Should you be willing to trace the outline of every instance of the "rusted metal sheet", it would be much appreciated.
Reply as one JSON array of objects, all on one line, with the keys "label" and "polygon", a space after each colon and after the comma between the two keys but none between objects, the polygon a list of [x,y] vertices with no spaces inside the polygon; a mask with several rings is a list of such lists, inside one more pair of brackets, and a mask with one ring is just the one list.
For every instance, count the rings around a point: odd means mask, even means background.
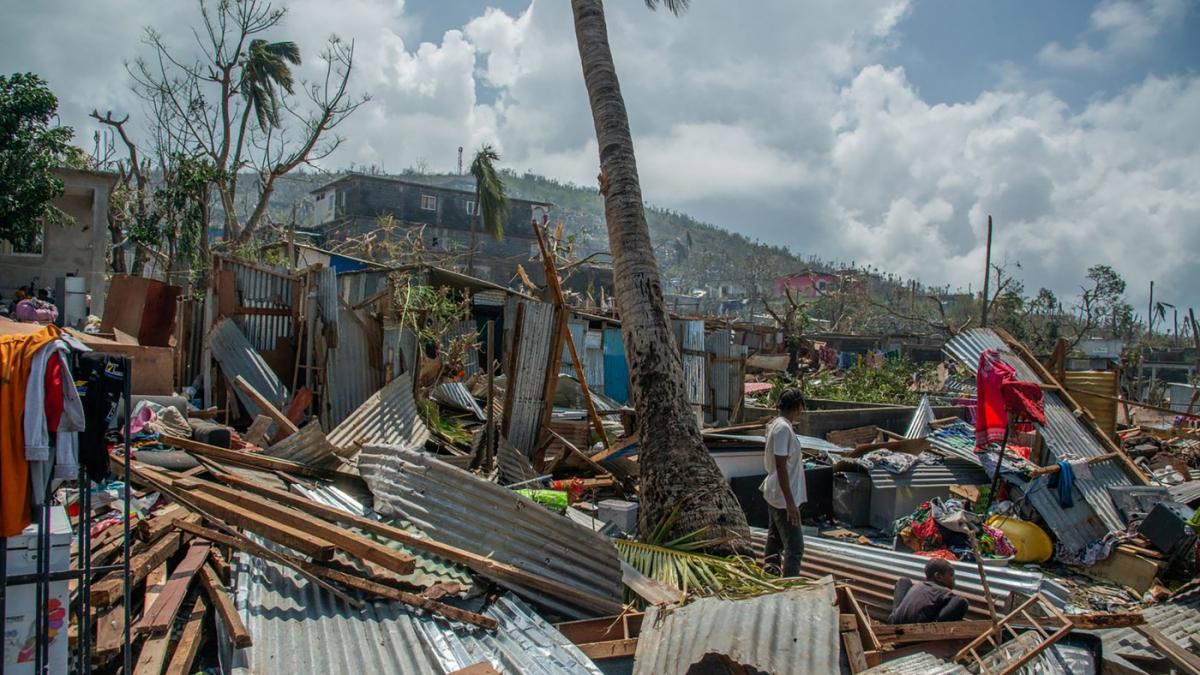
[{"label": "rusted metal sheet", "polygon": [[[286,269],[228,257],[216,256],[217,266],[215,272],[232,271],[235,287],[235,305],[233,318],[248,340],[257,349],[264,352],[276,349],[278,339],[291,337],[295,332],[291,312],[299,282],[291,276]],[[243,313],[242,310],[265,312],[277,313]]]},{"label": "rusted metal sheet", "polygon": [[1091,413],[1102,430],[1111,437],[1116,431],[1118,405],[1115,399],[1119,398],[1119,374],[1115,371],[1074,371],[1066,373],[1063,384],[1074,399]]},{"label": "rusted metal sheet", "polygon": [[708,333],[704,340],[704,348],[708,355],[708,365],[706,386],[707,392],[705,400],[708,421],[720,426],[729,424],[740,409],[744,395],[744,372],[747,349],[744,345],[733,345],[732,340],[732,331],[725,328]]},{"label": "rusted metal sheet", "polygon": [[685,673],[708,656],[724,657],[751,672],[782,673],[835,673],[839,671],[839,619],[833,580],[827,577],[805,587],[777,592],[742,600],[725,600],[709,596],[682,607],[653,606],[646,611],[638,641],[633,675],[656,675],[666,673]]},{"label": "rusted metal sheet", "polygon": [[481,405],[471,394],[463,382],[444,382],[431,390],[430,398],[440,403],[451,406],[465,412],[470,412],[480,421],[486,421],[486,415]]},{"label": "rusted metal sheet", "polygon": [[381,371],[380,345],[382,338],[379,319],[368,313],[342,308],[339,313],[339,332],[338,347],[329,350],[327,359],[324,422],[329,427],[335,427],[383,385],[383,375]]},{"label": "rusted metal sheet", "polygon": [[328,439],[341,457],[346,458],[356,455],[360,443],[378,443],[399,444],[408,447],[422,447],[431,434],[419,416],[412,391],[413,381],[409,374],[397,378],[372,395],[357,409],[348,416],[329,434]]},{"label": "rusted metal sheet", "polygon": [[315,466],[337,466],[341,463],[318,422],[314,420],[304,425],[296,432],[263,450],[264,455]]},{"label": "rusted metal sheet", "polygon": [[[231,383],[239,376],[243,377],[251,386],[278,408],[285,409],[288,398],[287,388],[242,332],[234,320],[225,317],[215,325],[208,335],[208,342],[213,358],[217,361],[226,380]],[[264,413],[259,405],[239,388],[233,387],[240,402],[251,417]]]},{"label": "rusted metal sheet", "polygon": [[358,470],[374,495],[376,510],[384,516],[404,517],[436,540],[486,556],[572,587],[585,594],[586,598],[568,598],[536,588],[512,584],[503,584],[523,596],[562,614],[576,618],[614,614],[621,610],[622,586],[620,565],[615,548],[609,540],[520,495],[406,446],[366,444],[358,458]]},{"label": "rusted metal sheet", "polygon": [[[528,454],[532,452],[537,441],[545,406],[545,391],[546,371],[550,363],[555,327],[555,311],[553,306],[547,303],[513,297],[508,300],[505,312],[505,328],[506,354],[511,354],[514,348],[518,352],[516,372],[506,374],[506,387],[513,388],[505,394],[511,402],[511,408],[508,413],[510,419],[506,434],[513,446]],[[517,327],[512,325],[516,318],[518,302],[524,306],[519,345],[512,345],[512,339]]]}]

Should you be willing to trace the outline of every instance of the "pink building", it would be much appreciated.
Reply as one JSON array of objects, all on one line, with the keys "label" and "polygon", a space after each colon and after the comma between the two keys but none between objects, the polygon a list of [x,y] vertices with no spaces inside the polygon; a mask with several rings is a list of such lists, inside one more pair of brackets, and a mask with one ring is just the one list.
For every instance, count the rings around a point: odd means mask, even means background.
[{"label": "pink building", "polygon": [[807,270],[802,272],[775,278],[773,284],[773,296],[778,297],[784,297],[786,288],[794,297],[811,298],[821,297],[819,292],[830,292],[838,290],[842,283],[842,278],[838,275]]}]

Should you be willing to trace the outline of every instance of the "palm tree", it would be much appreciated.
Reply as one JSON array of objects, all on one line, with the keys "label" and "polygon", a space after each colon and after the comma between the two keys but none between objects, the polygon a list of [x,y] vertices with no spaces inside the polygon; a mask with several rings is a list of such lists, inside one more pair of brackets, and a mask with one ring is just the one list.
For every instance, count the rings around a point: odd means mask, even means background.
[{"label": "palm tree", "polygon": [[246,115],[253,110],[261,130],[267,131],[268,127],[279,127],[280,121],[278,87],[286,90],[289,94],[293,93],[293,78],[290,65],[300,65],[301,59],[297,44],[291,41],[271,42],[261,39],[254,39],[250,43],[242,62],[243,67],[239,88],[247,103]]},{"label": "palm tree", "polygon": [[476,153],[470,167],[470,171],[474,178],[476,187],[474,204],[469,214],[471,250],[468,259],[468,273],[472,273],[476,247],[476,215],[482,215],[484,229],[497,241],[502,240],[504,235],[504,220],[509,208],[508,201],[501,178],[495,167],[500,158],[498,154],[491,145],[485,144]]},{"label": "palm tree", "polygon": [[[671,532],[680,535],[704,529],[710,538],[727,538],[730,547],[746,551],[749,532],[746,520],[734,495],[704,445],[686,393],[682,366],[665,306],[660,276],[647,227],[629,123],[608,40],[602,0],[572,0],[571,4],[582,68],[598,141],[601,172],[599,177],[614,268],[614,288],[630,372],[632,397],[641,427],[640,467],[641,483],[640,531],[649,532],[682,505]],[[687,0],[661,0],[676,15],[686,8]],[[659,0],[646,0],[647,7],[654,10]]]}]

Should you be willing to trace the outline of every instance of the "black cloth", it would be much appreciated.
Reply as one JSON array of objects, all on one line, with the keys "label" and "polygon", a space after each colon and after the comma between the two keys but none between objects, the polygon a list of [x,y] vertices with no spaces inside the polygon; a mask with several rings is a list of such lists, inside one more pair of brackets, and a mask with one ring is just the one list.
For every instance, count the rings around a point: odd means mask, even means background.
[{"label": "black cloth", "polygon": [[85,420],[85,430],[79,433],[78,440],[80,462],[86,467],[90,480],[101,483],[109,474],[109,459],[107,449],[106,434],[116,414],[118,404],[124,392],[124,382],[128,372],[128,361],[126,357],[115,356],[94,352],[79,354],[78,366],[75,371],[76,384],[81,398]]},{"label": "black cloth", "polygon": [[894,624],[925,623],[961,620],[965,616],[968,606],[966,600],[953,594],[949,589],[928,581],[922,581],[915,584],[900,597],[889,618],[889,623]]},{"label": "black cloth", "polygon": [[788,521],[786,509],[780,509],[768,505],[770,520],[764,558],[764,568],[772,573],[786,577],[798,577],[804,549],[803,535],[801,526],[792,526]]}]

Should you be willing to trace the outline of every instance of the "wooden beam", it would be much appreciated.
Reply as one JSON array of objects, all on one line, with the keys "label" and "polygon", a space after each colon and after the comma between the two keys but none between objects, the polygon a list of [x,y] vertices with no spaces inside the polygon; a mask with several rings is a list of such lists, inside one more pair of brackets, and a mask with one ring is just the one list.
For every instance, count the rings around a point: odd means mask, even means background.
[{"label": "wooden beam", "polygon": [[638,638],[637,637],[576,645],[584,654],[593,660],[599,660],[615,658],[630,657],[636,653]]},{"label": "wooden beam", "polygon": [[868,666],[860,636],[856,631],[843,631],[841,634],[851,672],[856,674],[867,670]]},{"label": "wooden beam", "polygon": [[283,437],[296,433],[298,428],[284,413],[277,408],[275,403],[269,400],[259,392],[242,376],[238,374],[234,381],[233,385],[253,400],[262,409],[264,414],[271,418],[280,428]]},{"label": "wooden beam", "polygon": [[399,575],[411,574],[415,569],[415,557],[391,548],[344,528],[313,519],[310,515],[243,491],[238,491],[205,481],[188,481],[176,483],[185,489],[198,490],[243,507],[271,520],[308,532],[325,540],[354,557],[376,564]]},{"label": "wooden beam", "polygon": [[170,575],[161,594],[134,627],[135,634],[160,634],[169,631],[187,594],[192,578],[207,559],[211,546],[208,542],[196,540],[192,542],[185,557]]},{"label": "wooden beam", "polygon": [[[285,560],[288,565],[304,571],[309,574],[342,584],[365,593],[418,608],[454,621],[458,621],[489,629],[495,629],[499,624],[495,619],[454,607],[425,597],[386,586],[379,583],[280,553],[279,556]],[[197,535],[238,549],[253,555],[258,555],[252,548],[245,546],[245,541],[222,533],[188,525]]]},{"label": "wooden beam", "polygon": [[137,533],[140,539],[147,542],[153,542],[174,529],[173,523],[177,520],[187,518],[199,522],[199,517],[184,508],[180,504],[174,503],[167,507],[172,509],[165,513],[156,515],[149,519],[138,522]]},{"label": "wooden beam", "polygon": [[259,454],[227,449],[188,439],[162,434],[159,439],[163,444],[185,450],[198,455],[224,462],[265,471],[279,471],[314,478],[335,479],[346,475],[336,471],[323,469]]},{"label": "wooden beam", "polygon": [[627,438],[620,440],[611,446],[592,456],[591,460],[598,463],[606,460],[611,456],[639,443],[640,439],[638,434],[634,433]]},{"label": "wooden beam", "polygon": [[165,634],[147,639],[144,643],[134,666],[134,675],[160,675],[165,664],[170,643],[170,634]]},{"label": "wooden beam", "polygon": [[235,648],[241,649],[252,645],[252,638],[241,617],[227,589],[217,576],[211,565],[205,564],[199,571],[201,583],[226,629]]},{"label": "wooden beam", "polygon": [[[182,542],[181,535],[174,533],[163,537],[144,552],[132,557],[130,561],[130,584],[136,585],[146,578],[149,573],[168,559],[177,551]],[[94,607],[106,607],[124,598],[124,580],[118,571],[113,571],[104,577],[91,587],[91,602]]]},{"label": "wooden beam", "polygon": [[167,581],[168,575],[167,564],[164,562],[158,566],[146,577],[142,611],[144,616],[148,612],[162,592]]},{"label": "wooden beam", "polygon": [[1144,636],[1151,644],[1157,650],[1183,672],[1192,675],[1200,675],[1200,658],[1165,635],[1157,628],[1148,624],[1137,626],[1133,629]]},{"label": "wooden beam", "polygon": [[166,669],[166,675],[190,675],[193,662],[203,639],[203,625],[208,606],[203,595],[198,595],[196,599]]},{"label": "wooden beam", "polygon": [[307,555],[317,560],[330,560],[336,548],[333,543],[314,533],[274,519],[271,515],[262,513],[198,491],[190,491],[188,497],[204,510],[235,526],[259,535],[271,541]]},{"label": "wooden beam", "polygon": [[617,614],[623,610],[622,604],[606,597],[592,594],[568,584],[527,572],[511,565],[427,538],[379,521],[374,520],[333,507],[232,474],[217,474],[217,479],[228,485],[253,492],[333,522],[345,524],[399,542],[416,549],[439,556],[451,562],[462,564],[475,572],[495,581],[529,587],[553,594],[562,599],[585,603],[589,607],[603,607],[602,613]]},{"label": "wooden beam", "polygon": [[97,657],[103,660],[111,657],[121,652],[124,640],[124,606],[116,605],[98,616],[96,622],[96,639],[93,649]]}]

